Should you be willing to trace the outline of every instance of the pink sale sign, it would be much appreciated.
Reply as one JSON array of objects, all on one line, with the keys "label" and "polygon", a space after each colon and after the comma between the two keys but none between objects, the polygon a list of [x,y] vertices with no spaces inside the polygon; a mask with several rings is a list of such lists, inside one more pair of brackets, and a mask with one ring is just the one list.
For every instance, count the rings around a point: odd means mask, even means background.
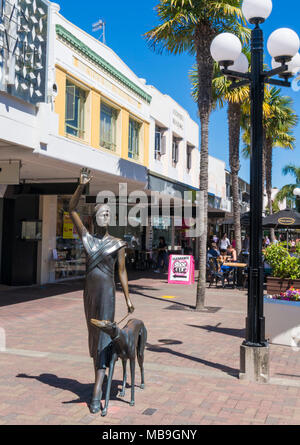
[{"label": "pink sale sign", "polygon": [[180,284],[189,285],[194,283],[194,260],[193,256],[187,255],[170,255],[169,260],[168,283],[173,284]]}]

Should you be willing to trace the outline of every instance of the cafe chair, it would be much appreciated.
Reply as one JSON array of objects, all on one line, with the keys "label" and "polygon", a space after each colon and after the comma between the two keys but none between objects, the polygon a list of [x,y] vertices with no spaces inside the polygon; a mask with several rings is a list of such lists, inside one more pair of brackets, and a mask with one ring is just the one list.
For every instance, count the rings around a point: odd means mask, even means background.
[{"label": "cafe chair", "polygon": [[209,288],[214,282],[215,280],[216,284],[216,288],[219,280],[222,282],[222,286],[224,289],[225,285],[225,276],[222,271],[218,271],[218,266],[216,258],[212,257],[208,259],[208,263],[209,277],[210,278],[209,283]]},{"label": "cafe chair", "polygon": [[234,285],[234,268],[230,267],[222,266],[221,269],[225,280],[227,281],[228,285],[230,285],[230,280]]}]

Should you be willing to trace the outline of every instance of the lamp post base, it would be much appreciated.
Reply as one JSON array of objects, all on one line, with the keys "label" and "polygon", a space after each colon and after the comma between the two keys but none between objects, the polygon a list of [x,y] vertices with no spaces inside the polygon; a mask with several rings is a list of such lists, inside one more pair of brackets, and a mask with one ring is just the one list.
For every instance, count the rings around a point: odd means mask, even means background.
[{"label": "lamp post base", "polygon": [[269,381],[269,346],[264,346],[260,347],[252,346],[241,345],[240,350],[240,368],[239,379],[246,380],[251,382],[266,383]]}]

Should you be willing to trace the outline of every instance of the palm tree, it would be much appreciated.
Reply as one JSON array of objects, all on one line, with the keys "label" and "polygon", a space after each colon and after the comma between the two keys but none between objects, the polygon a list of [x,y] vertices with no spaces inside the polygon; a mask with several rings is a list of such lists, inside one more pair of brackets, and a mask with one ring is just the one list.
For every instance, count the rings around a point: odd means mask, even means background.
[{"label": "palm tree", "polygon": [[[266,136],[265,140],[266,148],[266,189],[268,201],[268,207],[270,214],[273,213],[272,204],[272,176],[273,154],[273,149],[275,146],[293,150],[294,148],[295,138],[293,137],[291,132],[293,128],[297,124],[298,118],[291,107],[293,100],[289,97],[280,95],[280,91],[275,88],[271,88],[271,95],[270,104],[272,111],[272,118],[268,119],[266,123]],[[271,236],[273,242],[275,238],[274,231],[271,231]]]},{"label": "palm tree", "polygon": [[214,64],[210,52],[211,42],[216,35],[225,31],[233,32],[242,37],[248,33],[243,25],[243,16],[241,10],[242,0],[160,0],[156,10],[160,24],[145,34],[146,39],[151,47],[159,52],[167,51],[174,54],[179,54],[185,52],[195,55],[196,59],[199,87],[198,108],[201,125],[200,189],[201,203],[200,208],[203,213],[204,230],[199,239],[199,276],[197,289],[196,310],[204,309],[206,282],[207,225],[208,197],[208,135],[209,121],[213,102],[212,91],[213,69]]},{"label": "palm tree", "polygon": [[[214,64],[213,91],[213,109],[217,107],[223,108],[226,102],[228,105],[227,114],[228,118],[229,140],[229,163],[231,172],[232,184],[232,193],[234,228],[237,254],[241,253],[241,232],[239,194],[239,181],[240,159],[239,155],[240,139],[241,119],[243,110],[242,105],[249,100],[249,86],[240,87],[232,90],[228,89],[231,83],[226,76],[222,75],[220,70],[218,64]],[[190,77],[192,84],[192,95],[195,100],[198,101],[198,80],[195,69],[190,72]],[[248,50],[246,54],[249,59],[250,54]]]},{"label": "palm tree", "polygon": [[[290,97],[281,95],[281,90],[274,87],[272,87],[265,96],[265,101],[268,105],[268,112],[264,114],[263,126],[264,128],[264,142],[263,146],[264,150],[264,161],[265,169],[264,173],[266,184],[266,190],[268,203],[267,205],[269,214],[273,214],[272,189],[273,148],[278,147],[294,150],[295,139],[292,134],[293,127],[297,124],[298,118],[291,106],[293,102]],[[249,127],[247,127],[243,139],[249,143],[250,136],[249,131]],[[274,230],[271,229],[271,238],[273,242],[275,238]],[[248,154],[250,153],[249,144],[244,151]]]},{"label": "palm tree", "polygon": [[[276,204],[281,202],[285,199],[286,199],[291,202],[294,202],[295,197],[293,194],[294,189],[300,187],[300,167],[296,167],[295,165],[289,164],[283,168],[282,172],[285,176],[289,174],[295,177],[295,184],[288,184],[283,187],[282,188],[278,193],[274,201]],[[300,211],[300,204],[298,200],[298,205],[297,209],[299,213]]]}]

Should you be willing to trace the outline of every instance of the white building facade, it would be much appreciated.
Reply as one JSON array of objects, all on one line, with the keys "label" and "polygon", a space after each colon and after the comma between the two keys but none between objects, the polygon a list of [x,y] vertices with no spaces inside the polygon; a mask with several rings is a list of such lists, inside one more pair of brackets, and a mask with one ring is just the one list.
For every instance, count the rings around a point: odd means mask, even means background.
[{"label": "white building facade", "polygon": [[153,86],[148,86],[148,91],[152,98],[150,109],[150,132],[149,155],[149,171],[148,178],[150,191],[158,191],[164,200],[175,198],[179,200],[174,202],[175,212],[171,211],[171,215],[158,218],[152,222],[153,228],[152,240],[154,245],[158,245],[158,237],[163,235],[170,251],[176,251],[180,250],[184,253],[195,253],[195,242],[186,236],[186,228],[191,221],[184,221],[183,213],[178,212],[178,206],[184,203],[196,201],[196,193],[199,189],[200,156],[199,151],[199,127],[191,118],[188,112],[169,96],[160,92]]}]

